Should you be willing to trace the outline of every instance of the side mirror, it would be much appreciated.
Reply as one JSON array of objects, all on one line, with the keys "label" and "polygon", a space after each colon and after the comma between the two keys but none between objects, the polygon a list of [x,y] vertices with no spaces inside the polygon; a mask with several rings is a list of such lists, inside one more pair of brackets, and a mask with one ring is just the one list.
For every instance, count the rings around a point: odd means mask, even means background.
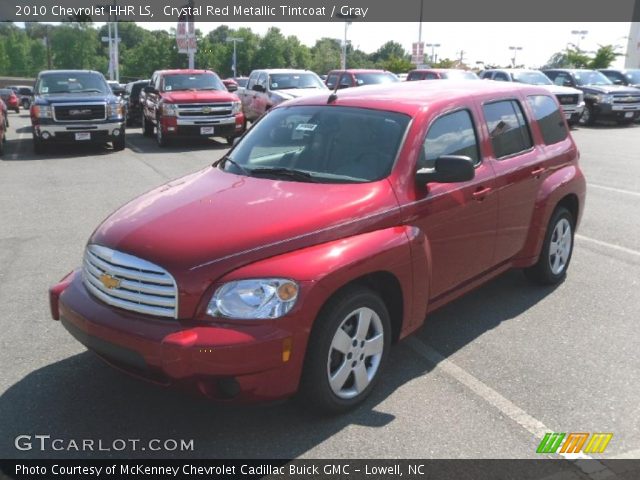
[{"label": "side mirror", "polygon": [[444,183],[454,183],[472,180],[475,175],[475,170],[472,159],[468,156],[448,155],[436,158],[434,168],[422,168],[416,172],[416,180],[419,185],[423,186],[431,182]]},{"label": "side mirror", "polygon": [[157,90],[152,86],[145,86],[143,90],[145,93],[150,94],[157,93]]},{"label": "side mirror", "polygon": [[613,82],[615,85],[622,85],[625,83],[620,79],[617,79],[613,80]]},{"label": "side mirror", "polygon": [[563,86],[570,87],[572,86],[572,81],[567,79],[566,79],[564,80],[563,81]]},{"label": "side mirror", "polygon": [[226,87],[227,91],[231,93],[236,91],[238,90],[238,86],[235,84],[227,84]]},{"label": "side mirror", "polygon": [[255,91],[260,93],[264,93],[266,90],[264,86],[259,84],[255,84],[252,89]]}]

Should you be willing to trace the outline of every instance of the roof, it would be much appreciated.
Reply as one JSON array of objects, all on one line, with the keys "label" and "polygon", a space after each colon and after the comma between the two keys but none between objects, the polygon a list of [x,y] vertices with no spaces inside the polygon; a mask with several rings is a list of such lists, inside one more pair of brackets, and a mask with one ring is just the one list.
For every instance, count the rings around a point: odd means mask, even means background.
[{"label": "roof", "polygon": [[102,75],[102,73],[94,70],[71,69],[65,70],[67,69],[62,69],[60,70],[46,70],[39,72],[38,76],[48,74],[61,74],[59,73],[65,74],[88,73],[98,74]]},{"label": "roof", "polygon": [[168,69],[164,70],[159,70],[154,73],[163,75],[180,74],[195,74],[214,73],[213,71],[204,69]]},{"label": "roof", "polygon": [[427,72],[442,73],[454,71],[469,72],[472,70],[459,69],[455,68],[424,68],[422,69],[415,69],[410,71],[410,73],[413,72]]},{"label": "roof", "polygon": [[379,69],[344,69],[346,70],[338,69],[333,69],[328,73],[337,72],[358,73],[392,73],[390,72],[385,70]]},{"label": "roof", "polygon": [[[357,87],[337,91],[337,99],[330,105],[369,108],[392,111],[414,115],[419,111],[429,106],[440,104],[449,104],[453,101],[472,98],[497,96],[502,95],[509,96],[515,92],[522,91],[528,94],[549,94],[548,90],[538,86],[509,82],[475,82],[452,80],[445,82],[435,82],[428,80],[424,81],[402,82],[388,84]],[[331,92],[295,99],[286,102],[284,106],[303,105],[321,105],[326,104]]]},{"label": "roof", "polygon": [[[274,68],[272,69],[266,68],[262,69],[256,69],[253,71],[265,72],[270,74],[274,73],[275,74],[279,74],[279,73],[283,74],[300,73],[315,73],[310,70],[300,69],[292,69]],[[240,78],[242,77],[237,77]]]}]

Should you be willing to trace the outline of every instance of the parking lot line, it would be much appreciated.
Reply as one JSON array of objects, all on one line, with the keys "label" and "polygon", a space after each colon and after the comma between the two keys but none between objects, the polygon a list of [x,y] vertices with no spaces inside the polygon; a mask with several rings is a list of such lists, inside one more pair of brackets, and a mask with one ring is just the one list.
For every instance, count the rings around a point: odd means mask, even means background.
[{"label": "parking lot line", "polygon": [[[417,354],[454,379],[468,388],[490,405],[531,433],[538,439],[543,439],[546,433],[556,431],[551,429],[474,376],[446,358],[433,348],[413,335],[404,341]],[[575,460],[574,465],[591,478],[600,480],[615,477],[615,473],[603,464],[590,456],[581,452],[569,454],[558,453],[558,455],[568,460]],[[532,452],[536,446],[535,442],[532,442]]]},{"label": "parking lot line", "polygon": [[595,184],[591,183],[587,183],[588,187],[591,187],[609,191],[635,196],[640,196],[640,192],[638,192],[622,189]]},{"label": "parking lot line", "polygon": [[609,248],[629,254],[635,256],[640,256],[640,251],[635,250],[625,247],[607,242],[595,239],[582,235],[576,234],[575,237],[580,240],[590,242],[594,244]]}]

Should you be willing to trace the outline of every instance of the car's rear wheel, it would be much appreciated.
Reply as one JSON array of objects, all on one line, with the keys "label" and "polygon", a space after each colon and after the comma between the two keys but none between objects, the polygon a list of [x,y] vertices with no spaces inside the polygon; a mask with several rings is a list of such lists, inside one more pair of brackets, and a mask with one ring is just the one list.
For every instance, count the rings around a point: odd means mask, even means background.
[{"label": "car's rear wheel", "polygon": [[541,284],[548,285],[556,284],[563,280],[566,274],[572,255],[574,240],[574,232],[575,220],[570,211],[563,207],[558,207],[554,212],[549,223],[538,262],[533,266],[525,270],[527,277],[536,282]]},{"label": "car's rear wheel", "polygon": [[152,137],[154,133],[154,128],[152,123],[148,121],[145,115],[143,113],[142,118],[142,125],[143,135],[148,137]]},{"label": "car's rear wheel", "polygon": [[321,411],[335,413],[347,410],[354,407],[366,399],[378,381],[390,347],[390,318],[385,304],[377,294],[363,287],[354,287],[341,292],[326,305],[318,317],[312,331],[308,346],[300,393],[303,400]]},{"label": "car's rear wheel", "polygon": [[22,102],[22,108],[25,110],[29,109],[30,105],[30,103],[28,99],[23,99]]}]

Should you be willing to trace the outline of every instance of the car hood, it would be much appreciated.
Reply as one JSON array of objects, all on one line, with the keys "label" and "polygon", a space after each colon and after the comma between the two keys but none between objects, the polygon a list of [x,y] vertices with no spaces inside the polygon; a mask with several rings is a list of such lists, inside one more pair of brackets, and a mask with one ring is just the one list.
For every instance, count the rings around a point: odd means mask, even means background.
[{"label": "car hood", "polygon": [[[276,95],[288,100],[289,99],[304,97],[321,94],[325,89],[317,88],[307,88],[305,89],[285,89],[272,91],[272,95]],[[328,93],[328,88],[326,90]]]},{"label": "car hood", "polygon": [[539,85],[548,90],[552,93],[556,95],[574,95],[581,94],[583,91],[570,87],[555,85]]},{"label": "car hood", "polygon": [[162,92],[162,100],[173,103],[191,103],[214,102],[229,102],[238,100],[237,96],[226,91],[216,90],[202,90],[198,91],[191,90],[187,91]]},{"label": "car hood", "polygon": [[293,250],[396,224],[399,208],[388,180],[364,184],[317,184],[249,177],[232,174],[213,167],[208,168],[161,186],[133,200],[116,211],[97,228],[89,242],[130,254],[164,267],[174,276],[180,287],[198,293],[222,275],[245,264]]},{"label": "car hood", "polygon": [[640,93],[637,89],[626,86],[616,85],[586,85],[582,87],[585,92],[593,93],[614,94],[625,94],[636,95]]}]

